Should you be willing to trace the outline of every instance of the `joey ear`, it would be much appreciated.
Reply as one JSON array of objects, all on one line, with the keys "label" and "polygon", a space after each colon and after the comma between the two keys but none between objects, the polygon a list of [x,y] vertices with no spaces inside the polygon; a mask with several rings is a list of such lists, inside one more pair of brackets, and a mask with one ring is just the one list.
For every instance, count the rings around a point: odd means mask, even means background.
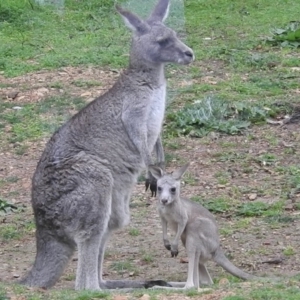
[{"label": "joey ear", "polygon": [[159,179],[164,175],[164,173],[163,169],[162,169],[159,167],[155,165],[149,165],[148,170],[154,178],[158,180]]},{"label": "joey ear", "polygon": [[184,165],[183,166],[176,170],[172,173],[172,177],[176,180],[179,180],[184,174],[189,166],[189,163],[188,163]]},{"label": "joey ear", "polygon": [[153,22],[157,21],[164,22],[167,17],[168,17],[169,9],[169,0],[159,0],[150,16],[147,21],[149,22]]},{"label": "joey ear", "polygon": [[124,9],[118,5],[115,6],[115,7],[118,12],[122,17],[126,26],[132,31],[137,33],[142,34],[146,33],[149,29],[149,25],[133,13]]}]

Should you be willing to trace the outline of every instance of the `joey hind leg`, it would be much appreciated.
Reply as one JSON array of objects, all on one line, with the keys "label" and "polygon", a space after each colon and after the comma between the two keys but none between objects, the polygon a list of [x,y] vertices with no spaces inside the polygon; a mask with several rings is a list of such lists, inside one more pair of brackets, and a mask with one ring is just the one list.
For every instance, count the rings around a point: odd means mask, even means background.
[{"label": "joey hind leg", "polygon": [[[188,252],[188,274],[186,283],[184,288],[187,289],[200,286],[198,281],[195,286],[195,277],[197,277],[197,275],[195,273],[196,267],[195,269],[195,263],[200,259],[198,258],[197,260],[197,254],[195,249],[190,249],[186,252]],[[198,273],[198,268],[197,271],[196,273]],[[197,267],[198,265],[198,264],[196,265]]]},{"label": "joey hind leg", "polygon": [[201,263],[199,263],[198,267],[199,275],[199,279],[200,285],[212,285],[213,283],[213,281],[205,265]]}]

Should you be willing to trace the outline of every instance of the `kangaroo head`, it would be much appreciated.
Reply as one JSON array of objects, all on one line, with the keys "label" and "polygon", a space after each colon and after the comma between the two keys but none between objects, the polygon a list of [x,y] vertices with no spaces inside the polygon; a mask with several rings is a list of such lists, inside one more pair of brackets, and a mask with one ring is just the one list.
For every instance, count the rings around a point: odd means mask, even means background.
[{"label": "kangaroo head", "polygon": [[180,198],[180,181],[183,175],[186,171],[189,165],[190,164],[186,164],[170,174],[166,173],[165,172],[164,170],[156,166],[149,166],[149,170],[153,177],[157,179],[157,198],[160,203],[164,205],[168,205]]},{"label": "kangaroo head", "polygon": [[153,11],[147,20],[143,20],[131,12],[124,9],[117,5],[116,8],[123,18],[125,23],[133,32],[133,36],[131,50],[131,63],[144,63],[148,65],[158,65],[170,62],[181,64],[188,64],[194,60],[194,55],[192,50],[179,40],[174,31],[163,24],[164,20],[167,18],[169,7],[169,0],[159,0]]}]

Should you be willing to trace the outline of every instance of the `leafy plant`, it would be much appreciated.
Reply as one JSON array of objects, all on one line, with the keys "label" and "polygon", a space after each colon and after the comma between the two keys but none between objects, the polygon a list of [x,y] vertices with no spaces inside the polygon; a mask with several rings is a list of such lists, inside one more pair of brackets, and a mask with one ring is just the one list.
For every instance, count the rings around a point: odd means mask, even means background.
[{"label": "leafy plant", "polygon": [[13,204],[10,203],[5,200],[4,200],[0,198],[0,215],[2,215],[16,211],[19,208]]},{"label": "leafy plant", "polygon": [[200,137],[207,135],[210,131],[216,131],[232,135],[241,133],[251,125],[251,123],[259,123],[264,122],[271,112],[270,109],[267,109],[261,106],[250,104],[244,102],[230,103],[228,101],[218,98],[209,96],[209,97],[199,100],[192,104],[188,104],[178,111],[169,113],[167,116],[168,123],[167,128],[169,132],[179,135],[186,135]]},{"label": "leafy plant", "polygon": [[298,21],[292,21],[284,28],[278,28],[273,30],[272,33],[273,33],[272,37],[267,38],[267,43],[269,43],[273,45],[285,47],[294,47],[296,48],[300,46],[300,22]]}]

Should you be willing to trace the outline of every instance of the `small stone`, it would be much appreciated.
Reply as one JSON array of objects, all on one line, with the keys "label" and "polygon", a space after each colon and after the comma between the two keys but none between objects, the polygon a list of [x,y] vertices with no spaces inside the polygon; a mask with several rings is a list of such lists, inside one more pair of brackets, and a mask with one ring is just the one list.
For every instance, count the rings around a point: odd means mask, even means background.
[{"label": "small stone", "polygon": [[13,91],[7,94],[8,99],[9,98],[14,99],[18,96],[19,92],[20,91]]},{"label": "small stone", "polygon": [[248,195],[248,199],[253,201],[253,200],[257,199],[257,194],[255,193],[250,194]]},{"label": "small stone", "polygon": [[294,204],[289,204],[285,206],[285,210],[290,211],[294,209]]},{"label": "small stone", "polygon": [[265,241],[264,240],[263,245],[271,245],[271,242],[269,241]]},{"label": "small stone", "polygon": [[142,300],[149,300],[150,299],[150,295],[146,294],[145,294],[139,299]]},{"label": "small stone", "polygon": [[20,276],[21,275],[14,273],[16,274],[13,274],[14,279],[15,278],[19,278]]}]

